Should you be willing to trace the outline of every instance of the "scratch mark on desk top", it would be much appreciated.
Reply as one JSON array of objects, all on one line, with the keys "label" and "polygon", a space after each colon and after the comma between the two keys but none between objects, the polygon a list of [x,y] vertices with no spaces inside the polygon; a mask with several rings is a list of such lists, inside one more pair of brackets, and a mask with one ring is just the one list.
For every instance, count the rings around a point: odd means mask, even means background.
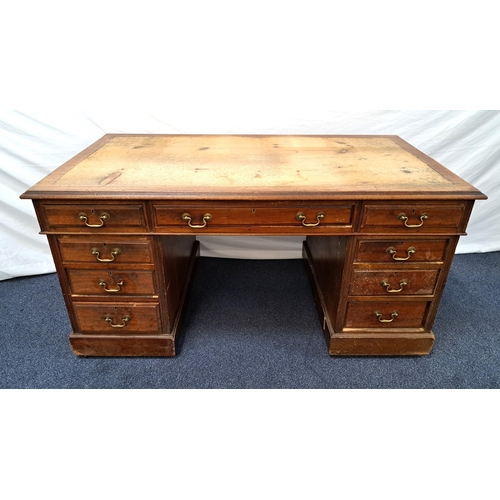
[{"label": "scratch mark on desk top", "polygon": [[101,181],[100,180],[99,185],[107,185],[111,183],[119,177],[120,177],[122,173],[120,170],[109,175]]}]

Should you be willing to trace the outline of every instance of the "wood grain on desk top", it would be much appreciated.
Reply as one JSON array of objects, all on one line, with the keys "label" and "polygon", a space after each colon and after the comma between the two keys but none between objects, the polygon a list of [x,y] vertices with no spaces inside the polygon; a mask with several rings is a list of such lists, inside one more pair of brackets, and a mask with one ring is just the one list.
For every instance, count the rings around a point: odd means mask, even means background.
[{"label": "wood grain on desk top", "polygon": [[337,199],[349,197],[373,199],[414,197],[479,199],[486,197],[473,187],[427,156],[396,136],[388,136],[198,135],[122,135],[108,134],[48,176],[24,194],[22,198],[57,198],[77,196],[81,198],[146,199],[272,199],[280,200]]}]

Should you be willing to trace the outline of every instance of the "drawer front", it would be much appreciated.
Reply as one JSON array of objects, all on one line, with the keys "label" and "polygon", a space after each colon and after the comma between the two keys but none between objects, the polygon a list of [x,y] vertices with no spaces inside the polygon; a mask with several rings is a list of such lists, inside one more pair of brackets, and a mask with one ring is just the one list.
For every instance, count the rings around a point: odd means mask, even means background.
[{"label": "drawer front", "polygon": [[419,302],[415,301],[411,302],[389,301],[385,302],[381,301],[349,301],[345,319],[345,328],[384,329],[419,328],[423,327],[429,302]]},{"label": "drawer front", "polygon": [[380,271],[373,271],[355,270],[352,276],[349,293],[350,295],[359,296],[372,296],[433,295],[437,281],[439,270],[424,270],[396,271],[392,270]]},{"label": "drawer front", "polygon": [[102,233],[113,232],[138,232],[147,230],[147,226],[144,208],[143,204],[110,204],[98,203],[92,204],[83,203],[65,204],[43,204],[42,207],[47,231],[84,232]]},{"label": "drawer front", "polygon": [[156,292],[156,288],[154,282],[154,271],[138,271],[116,270],[111,269],[103,271],[97,270],[73,269],[67,269],[67,273],[72,295],[98,295],[113,296],[142,295],[153,296]]},{"label": "drawer front", "polygon": [[448,240],[444,239],[440,240],[428,240],[407,239],[403,240],[359,240],[354,262],[379,263],[396,263],[401,264],[405,262],[411,263],[420,262],[429,262],[442,263],[444,258]]},{"label": "drawer front", "polygon": [[465,204],[438,205],[414,204],[409,203],[397,205],[378,205],[364,204],[360,232],[377,233],[427,233],[456,233],[460,231],[465,212]]},{"label": "drawer front", "polygon": [[78,333],[92,333],[110,335],[143,334],[161,333],[160,325],[159,304],[155,303],[115,303],[111,304],[95,303],[74,303],[73,305],[79,329]]},{"label": "drawer front", "polygon": [[208,232],[212,230],[222,229],[237,226],[247,227],[249,230],[256,227],[283,226],[294,228],[300,231],[306,229],[316,229],[320,232],[322,228],[343,228],[348,232],[352,231],[354,208],[354,204],[332,205],[320,205],[269,207],[263,206],[227,207],[223,206],[176,206],[155,204],[153,208],[154,223],[155,229],[167,229],[171,231],[179,230],[183,232],[198,229]]},{"label": "drawer front", "polygon": [[151,242],[148,238],[134,237],[129,237],[125,239],[101,237],[87,237],[66,235],[57,238],[58,244],[62,258],[63,263],[91,263],[103,266],[107,263],[120,264],[153,264],[153,256]]}]

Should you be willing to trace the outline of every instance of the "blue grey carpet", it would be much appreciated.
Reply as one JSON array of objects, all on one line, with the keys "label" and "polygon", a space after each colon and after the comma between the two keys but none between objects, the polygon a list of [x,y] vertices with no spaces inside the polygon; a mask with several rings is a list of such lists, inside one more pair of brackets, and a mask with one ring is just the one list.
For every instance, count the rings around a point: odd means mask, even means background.
[{"label": "blue grey carpet", "polygon": [[174,358],[81,358],[73,355],[67,338],[71,330],[56,274],[13,279],[0,282],[0,388],[496,388],[500,387],[500,311],[498,293],[500,278],[500,252],[482,254],[456,255],[434,327],[436,342],[431,355],[421,357],[329,357],[304,266],[301,260],[260,261],[200,258],[181,331],[178,356]]}]

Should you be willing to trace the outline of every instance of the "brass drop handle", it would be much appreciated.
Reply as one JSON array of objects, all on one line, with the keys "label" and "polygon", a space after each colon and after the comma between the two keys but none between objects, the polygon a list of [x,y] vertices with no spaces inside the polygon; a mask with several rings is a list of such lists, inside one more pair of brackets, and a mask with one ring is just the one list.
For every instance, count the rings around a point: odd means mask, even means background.
[{"label": "brass drop handle", "polygon": [[86,214],[82,212],[78,214],[78,218],[83,221],[87,227],[95,228],[104,226],[105,221],[109,220],[110,219],[110,215],[108,213],[104,212],[99,216],[99,218],[101,222],[100,224],[89,224],[88,222],[88,218]]},{"label": "brass drop handle", "polygon": [[122,323],[120,324],[115,324],[113,323],[113,319],[108,315],[104,317],[104,320],[109,323],[110,326],[114,328],[122,328],[126,326],[130,322],[131,318],[128,316],[124,316],[122,319]]},{"label": "brass drop handle", "polygon": [[197,225],[191,224],[191,216],[189,213],[185,213],[182,215],[182,219],[187,222],[188,226],[194,229],[196,229],[203,228],[207,226],[207,222],[210,222],[212,219],[212,214],[208,213],[204,214],[203,217],[203,224],[199,225]]},{"label": "brass drop handle", "polygon": [[315,223],[307,223],[305,222],[307,217],[306,216],[303,212],[298,212],[296,215],[296,220],[301,221],[302,225],[306,227],[314,227],[319,225],[322,219],[326,218],[326,214],[323,212],[319,212],[317,215],[317,222]]},{"label": "brass drop handle", "polygon": [[96,256],[96,260],[100,262],[112,262],[115,260],[115,256],[119,255],[122,251],[118,248],[114,248],[111,252],[111,258],[109,259],[103,259],[99,257],[100,253],[97,248],[92,248],[91,250],[91,254],[95,256]]},{"label": "brass drop handle", "polygon": [[381,282],[381,286],[385,288],[387,292],[392,293],[398,293],[402,291],[404,287],[408,284],[407,280],[403,279],[399,282],[400,289],[390,289],[390,283],[386,280],[385,280]]},{"label": "brass drop handle", "polygon": [[384,323],[389,323],[393,322],[395,318],[399,316],[398,310],[397,312],[396,310],[391,313],[391,319],[382,319],[383,315],[380,311],[374,311],[374,314],[377,318],[379,322]]},{"label": "brass drop handle", "polygon": [[396,257],[397,252],[395,248],[391,247],[387,248],[386,253],[389,253],[395,261],[404,261],[408,260],[411,256],[412,255],[416,253],[416,248],[412,246],[407,249],[407,257]]},{"label": "brass drop handle", "polygon": [[120,282],[116,283],[117,289],[109,289],[105,287],[107,287],[107,283],[103,280],[101,278],[98,282],[98,285],[102,287],[103,287],[104,291],[108,292],[109,293],[114,293],[119,292],[121,291],[121,287],[124,286],[124,282],[122,279]]},{"label": "brass drop handle", "polygon": [[413,225],[406,223],[408,222],[408,218],[405,213],[399,213],[397,217],[398,220],[403,221],[405,226],[409,228],[418,228],[422,226],[425,220],[427,220],[429,217],[428,213],[424,212],[419,216],[420,222],[421,220],[420,224]]}]

